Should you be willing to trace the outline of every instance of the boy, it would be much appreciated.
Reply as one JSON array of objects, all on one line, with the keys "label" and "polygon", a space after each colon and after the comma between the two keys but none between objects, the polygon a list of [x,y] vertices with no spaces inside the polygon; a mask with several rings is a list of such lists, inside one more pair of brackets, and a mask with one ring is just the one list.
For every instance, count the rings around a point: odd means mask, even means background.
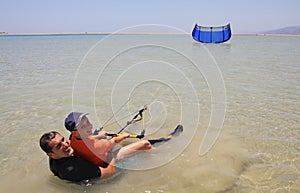
[{"label": "boy", "polygon": [[71,139],[71,145],[75,151],[75,155],[86,160],[90,161],[96,165],[104,168],[108,166],[114,156],[117,160],[132,156],[135,153],[140,150],[148,150],[152,148],[152,144],[159,142],[168,141],[174,136],[178,134],[183,131],[183,127],[179,124],[177,127],[168,137],[152,140],[141,140],[134,142],[119,149],[114,151],[111,150],[116,144],[129,137],[129,133],[125,133],[119,136],[113,138],[109,140],[106,140],[105,132],[100,135],[96,137],[92,135],[93,131],[93,126],[86,117],[87,113],[72,112],[66,117],[65,122],[65,128],[71,132],[70,141]]}]

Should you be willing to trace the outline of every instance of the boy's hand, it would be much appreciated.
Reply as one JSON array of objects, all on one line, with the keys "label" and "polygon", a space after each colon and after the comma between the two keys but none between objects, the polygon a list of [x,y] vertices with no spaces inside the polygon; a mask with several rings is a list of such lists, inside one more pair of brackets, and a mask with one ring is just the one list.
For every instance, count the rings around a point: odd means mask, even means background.
[{"label": "boy's hand", "polygon": [[130,134],[125,132],[123,133],[122,134],[124,138],[129,138],[130,136]]},{"label": "boy's hand", "polygon": [[104,131],[99,132],[99,134],[94,136],[96,139],[106,139],[107,137],[107,132],[103,130]]}]

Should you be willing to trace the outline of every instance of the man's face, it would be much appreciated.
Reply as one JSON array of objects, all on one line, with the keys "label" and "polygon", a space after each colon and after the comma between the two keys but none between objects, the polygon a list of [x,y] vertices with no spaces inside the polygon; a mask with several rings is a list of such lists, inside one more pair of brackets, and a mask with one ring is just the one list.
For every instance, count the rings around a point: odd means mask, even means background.
[{"label": "man's face", "polygon": [[49,155],[48,156],[55,159],[59,159],[61,158],[68,157],[72,156],[74,151],[72,147],[70,145],[69,141],[65,138],[59,134],[56,134],[54,138],[49,142],[49,146],[52,147],[52,152],[47,154]]},{"label": "man's face", "polygon": [[91,124],[86,116],[84,116],[81,120],[80,124],[77,128],[77,132],[78,131],[81,138],[85,138],[93,134],[92,128],[93,130],[93,125]]}]

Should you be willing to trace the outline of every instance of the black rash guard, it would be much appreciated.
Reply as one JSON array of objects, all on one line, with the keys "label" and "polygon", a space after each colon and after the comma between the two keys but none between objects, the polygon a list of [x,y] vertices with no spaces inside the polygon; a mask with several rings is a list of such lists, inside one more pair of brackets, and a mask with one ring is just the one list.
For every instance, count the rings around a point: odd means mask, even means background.
[{"label": "black rash guard", "polygon": [[101,176],[101,172],[100,168],[89,162],[85,160],[72,156],[73,157],[68,157],[60,159],[54,159],[50,158],[49,161],[50,169],[53,173],[54,175],[59,177],[59,178],[75,182],[77,182],[88,179],[99,177]]}]

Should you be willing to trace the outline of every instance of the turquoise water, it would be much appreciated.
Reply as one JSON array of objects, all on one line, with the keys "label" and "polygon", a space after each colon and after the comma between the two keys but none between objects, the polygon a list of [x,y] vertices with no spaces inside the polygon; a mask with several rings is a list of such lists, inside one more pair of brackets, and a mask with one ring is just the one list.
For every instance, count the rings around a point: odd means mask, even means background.
[{"label": "turquoise water", "polygon": [[[0,36],[0,101],[1,105],[0,120],[0,172],[0,192],[300,192],[300,131],[299,125],[300,66],[300,37],[242,36],[233,36],[231,40],[224,44],[198,44],[188,35],[51,35],[47,36]],[[72,110],[87,112],[95,128],[99,127],[114,116],[105,129],[109,131],[117,131],[130,119],[130,115],[145,105],[148,105],[144,123],[138,123],[128,128],[129,132],[138,133],[144,126],[148,139],[168,134],[178,123],[182,123],[185,131],[177,138],[146,153],[141,153],[120,164],[118,174],[106,180],[92,180],[91,186],[69,183],[54,177],[49,170],[47,157],[40,149],[38,143],[39,138],[45,131],[56,130],[67,136],[68,132],[64,130],[63,119]],[[116,120],[120,121],[111,125]]]}]

